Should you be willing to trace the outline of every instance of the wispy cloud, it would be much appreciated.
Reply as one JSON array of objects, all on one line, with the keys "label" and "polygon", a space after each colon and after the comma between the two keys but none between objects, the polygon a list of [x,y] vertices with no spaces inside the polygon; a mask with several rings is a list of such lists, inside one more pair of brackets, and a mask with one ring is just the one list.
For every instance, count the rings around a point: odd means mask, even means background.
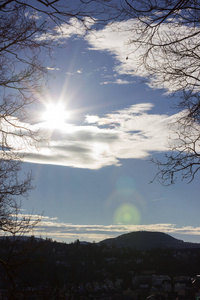
[{"label": "wispy cloud", "polygon": [[82,69],[80,69],[74,72],[67,72],[65,73],[69,76],[76,76],[78,73],[78,75],[83,73]]},{"label": "wispy cloud", "polygon": [[31,233],[37,236],[47,237],[52,238],[58,241],[72,242],[77,239],[84,240],[91,242],[95,240],[97,242],[107,238],[111,238],[126,233],[136,231],[151,231],[162,232],[174,235],[178,234],[185,235],[193,235],[200,236],[200,227],[188,226],[184,226],[180,227],[175,224],[162,223],[156,224],[132,225],[124,225],[120,224],[110,225],[86,225],[72,224],[63,222],[59,222],[56,217],[51,218],[53,217],[35,215],[21,214],[20,217],[32,218],[32,220],[36,220],[40,218],[41,222],[35,227]]},{"label": "wispy cloud", "polygon": [[52,71],[59,71],[60,69],[56,67],[46,67],[47,70]]},{"label": "wispy cloud", "polygon": [[118,85],[126,84],[130,84],[134,83],[131,81],[119,79],[115,79],[117,80],[110,81],[106,81],[99,83],[101,84],[105,84],[103,85],[110,84],[120,84]]},{"label": "wispy cloud", "polygon": [[55,27],[50,31],[44,34],[40,35],[39,35],[35,38],[40,41],[47,40],[59,41],[59,43],[65,42],[65,41],[73,36],[84,36],[89,28],[91,28],[95,21],[90,18],[84,17],[86,18],[82,21],[81,21],[75,18],[71,18],[68,23],[64,23],[59,25]]},{"label": "wispy cloud", "polygon": [[105,166],[116,165],[120,165],[120,159],[142,159],[146,158],[153,152],[168,150],[168,137],[173,135],[172,129],[168,127],[175,119],[177,115],[171,116],[165,115],[151,114],[150,111],[154,106],[150,103],[140,103],[121,110],[109,113],[102,117],[86,115],[85,122],[83,125],[64,124],[62,128],[53,130],[49,128],[47,123],[41,123],[34,125],[24,124],[18,123],[24,128],[28,127],[33,130],[40,129],[40,136],[44,137],[48,142],[43,141],[34,145],[33,140],[27,148],[27,141],[23,146],[24,140],[19,138],[10,139],[10,145],[16,153],[22,156],[26,162],[45,164],[51,164],[67,166],[77,168],[99,169]]}]

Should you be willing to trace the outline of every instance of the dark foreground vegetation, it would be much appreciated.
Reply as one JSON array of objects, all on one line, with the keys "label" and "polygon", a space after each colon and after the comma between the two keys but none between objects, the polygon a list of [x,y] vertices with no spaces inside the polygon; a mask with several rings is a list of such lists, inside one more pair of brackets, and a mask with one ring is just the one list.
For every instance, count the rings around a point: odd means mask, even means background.
[{"label": "dark foreground vegetation", "polygon": [[200,277],[196,275],[200,274],[200,249],[173,249],[169,248],[165,249],[139,250],[128,248],[118,248],[114,246],[108,246],[103,243],[99,244],[91,243],[80,243],[78,240],[70,244],[58,243],[48,239],[44,240],[37,239],[31,237],[26,239],[13,239],[5,238],[0,240],[0,299],[73,299],[167,299],[171,300],[176,299],[199,299],[200,293]]}]

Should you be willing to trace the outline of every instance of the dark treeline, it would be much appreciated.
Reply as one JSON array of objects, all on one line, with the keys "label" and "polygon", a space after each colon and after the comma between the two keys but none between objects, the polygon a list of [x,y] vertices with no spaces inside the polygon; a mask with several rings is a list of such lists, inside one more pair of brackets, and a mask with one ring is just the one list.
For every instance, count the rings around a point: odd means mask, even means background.
[{"label": "dark treeline", "polygon": [[[67,291],[91,284],[95,282],[110,286],[109,291],[113,293],[113,289],[122,294],[126,289],[136,290],[138,287],[135,279],[140,277],[149,278],[156,275],[167,275],[171,279],[177,276],[186,276],[192,278],[199,274],[200,268],[200,249],[166,249],[138,250],[127,248],[118,248],[114,246],[109,247],[104,244],[98,244],[94,243],[82,244],[78,240],[71,244],[59,243],[49,239],[43,240],[32,238],[12,240],[7,238],[0,240],[0,255],[1,259],[0,278],[0,290],[12,293],[14,295],[28,289],[34,291],[43,291],[48,290],[49,293],[64,289],[67,296]],[[12,297],[4,299],[21,299]],[[151,292],[148,288],[147,295]],[[32,298],[35,299],[46,299],[44,298]],[[79,299],[78,295],[75,299]]]}]

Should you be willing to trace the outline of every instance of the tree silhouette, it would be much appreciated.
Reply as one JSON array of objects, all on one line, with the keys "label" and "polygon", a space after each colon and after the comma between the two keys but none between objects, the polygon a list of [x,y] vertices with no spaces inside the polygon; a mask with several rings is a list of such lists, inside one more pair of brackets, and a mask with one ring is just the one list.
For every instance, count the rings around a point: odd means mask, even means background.
[{"label": "tree silhouette", "polygon": [[[55,1],[39,0],[30,1],[6,0],[0,2],[0,216],[1,220],[0,225],[0,229],[5,231],[16,232],[16,228],[23,231],[22,224],[27,228],[26,220],[22,223],[20,218],[15,217],[21,206],[19,200],[20,197],[27,196],[32,187],[31,183],[32,175],[28,174],[21,175],[21,162],[23,162],[23,156],[22,154],[27,147],[32,147],[40,141],[39,135],[26,122],[29,118],[28,110],[32,104],[37,103],[41,96],[43,95],[48,77],[48,70],[43,61],[42,51],[49,55],[54,46],[58,46],[54,42],[53,33],[50,39],[42,37],[52,31],[56,26],[57,28],[65,22],[71,26],[70,19],[74,17],[85,24],[86,10],[87,5],[82,1],[72,2],[69,4],[59,0]],[[87,16],[92,15],[92,10],[87,11]],[[15,220],[19,220],[19,225],[18,227]]]}]

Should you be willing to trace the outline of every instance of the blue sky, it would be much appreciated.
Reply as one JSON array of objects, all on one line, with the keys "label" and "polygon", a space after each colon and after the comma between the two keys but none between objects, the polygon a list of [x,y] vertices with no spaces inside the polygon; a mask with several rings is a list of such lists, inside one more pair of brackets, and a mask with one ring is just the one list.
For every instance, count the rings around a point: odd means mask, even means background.
[{"label": "blue sky", "polygon": [[[177,83],[164,86],[159,85],[159,78],[150,77],[148,82],[143,81],[148,75],[145,71],[134,64],[136,51],[133,55],[133,45],[129,43],[131,37],[124,34],[124,29],[130,28],[130,21],[106,27],[98,31],[86,32],[82,25],[72,20],[73,26],[63,25],[62,36],[60,30],[55,29],[54,37],[62,47],[54,50],[53,59],[46,58],[45,63],[51,74],[47,88],[39,99],[41,103],[36,106],[32,107],[30,123],[33,129],[37,128],[41,130],[40,135],[48,140],[27,149],[22,147],[21,153],[26,155],[25,159],[24,170],[31,168],[35,177],[34,182],[35,188],[31,193],[29,199],[22,203],[22,214],[33,214],[36,218],[38,214],[43,213],[41,223],[33,230],[33,234],[52,238],[59,241],[71,242],[77,239],[91,241],[97,241],[135,230],[148,230],[163,231],[183,240],[200,242],[199,208],[200,204],[198,197],[199,191],[199,177],[198,173],[192,183],[178,181],[175,185],[167,187],[160,184],[156,180],[150,184],[157,171],[156,167],[149,162],[149,156],[153,155],[161,159],[167,149],[169,136],[174,137],[174,127],[170,126],[177,116],[178,112],[171,108],[177,100],[167,95]],[[51,103],[61,103],[67,115],[66,119],[57,126],[43,118],[43,114]],[[52,39],[51,35],[37,37],[41,39]],[[120,24],[121,31],[113,30]]]}]

